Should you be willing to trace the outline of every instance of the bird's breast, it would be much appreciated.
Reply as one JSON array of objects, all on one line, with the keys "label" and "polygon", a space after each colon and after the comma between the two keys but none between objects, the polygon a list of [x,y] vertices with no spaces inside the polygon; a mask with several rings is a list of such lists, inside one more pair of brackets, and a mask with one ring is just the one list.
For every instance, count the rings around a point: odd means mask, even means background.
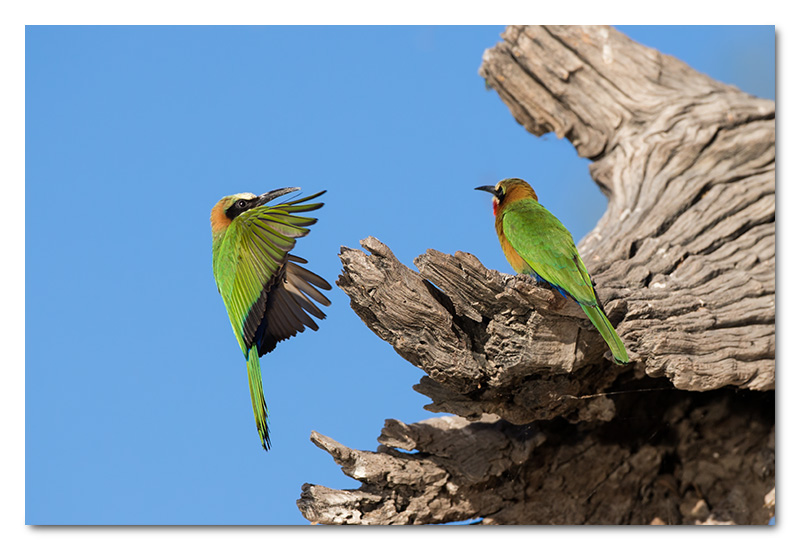
[{"label": "bird's breast", "polygon": [[530,267],[514,248],[504,233],[503,228],[502,212],[501,215],[495,218],[495,225],[498,236],[504,255],[514,271],[518,273],[525,273],[530,271]]},{"label": "bird's breast", "polygon": [[527,263],[517,252],[513,247],[508,239],[503,236],[500,239],[502,249],[507,260],[516,273],[525,273],[531,270],[530,269]]}]

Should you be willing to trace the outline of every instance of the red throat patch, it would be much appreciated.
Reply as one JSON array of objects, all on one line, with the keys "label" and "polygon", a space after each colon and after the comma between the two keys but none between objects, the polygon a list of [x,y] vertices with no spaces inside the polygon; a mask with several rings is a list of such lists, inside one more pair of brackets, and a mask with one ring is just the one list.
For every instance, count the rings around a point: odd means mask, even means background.
[{"label": "red throat patch", "polygon": [[493,198],[492,203],[493,210],[493,214],[496,218],[497,214],[499,205],[499,200],[498,202],[497,198]]}]

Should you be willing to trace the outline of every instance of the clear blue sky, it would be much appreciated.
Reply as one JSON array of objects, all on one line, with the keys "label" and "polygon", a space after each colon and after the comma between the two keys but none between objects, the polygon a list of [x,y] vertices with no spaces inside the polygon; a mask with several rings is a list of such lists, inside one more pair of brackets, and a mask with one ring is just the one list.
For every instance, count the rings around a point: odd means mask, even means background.
[{"label": "clear blue sky", "polygon": [[[344,489],[358,486],[308,440],[313,429],[352,447],[373,450],[385,418],[414,422],[433,415],[421,408],[428,400],[411,389],[423,374],[371,333],[350,309],[348,297],[334,285],[331,306],[319,332],[300,334],[261,359],[274,447],[268,454],[261,449],[253,420],[244,365],[211,273],[210,208],[223,195],[299,185],[307,193],[328,189],[319,222],[295,250],[333,284],[341,271],[338,250],[372,234],[387,244],[406,265],[427,249],[471,251],[489,267],[509,272],[494,235],[488,196],[472,190],[506,177],[522,177],[533,183],[541,200],[579,239],[595,225],[605,208],[605,199],[588,176],[587,164],[566,141],[529,135],[477,74],[483,51],[499,41],[500,27],[113,27],[28,27],[26,31],[26,522],[30,524],[305,524],[295,504],[304,481]],[[629,36],[757,96],[775,98],[774,27],[623,27]]]}]

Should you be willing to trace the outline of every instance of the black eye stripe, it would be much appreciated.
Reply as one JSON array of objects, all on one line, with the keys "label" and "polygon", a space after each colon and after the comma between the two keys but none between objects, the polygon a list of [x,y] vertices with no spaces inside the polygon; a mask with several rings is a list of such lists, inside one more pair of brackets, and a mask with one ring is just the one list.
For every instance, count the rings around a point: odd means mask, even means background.
[{"label": "black eye stripe", "polygon": [[251,208],[251,205],[254,199],[252,200],[247,200],[241,199],[234,202],[225,212],[227,217],[232,220],[234,219],[243,212]]}]

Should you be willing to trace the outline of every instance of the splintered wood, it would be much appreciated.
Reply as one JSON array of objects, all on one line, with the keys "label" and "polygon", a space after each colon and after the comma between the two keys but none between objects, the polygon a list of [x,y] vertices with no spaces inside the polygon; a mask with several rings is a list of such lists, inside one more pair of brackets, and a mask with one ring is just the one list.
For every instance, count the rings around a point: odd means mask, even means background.
[{"label": "splintered wood", "polygon": [[608,211],[578,246],[598,289],[598,295],[634,362],[626,367],[611,364],[605,344],[577,306],[542,284],[487,269],[470,253],[443,254],[430,249],[415,261],[416,270],[401,264],[386,245],[371,237],[361,241],[364,250],[342,248],[343,273],[337,283],[348,295],[353,309],[374,333],[425,374],[415,389],[433,400],[426,409],[456,415],[410,424],[388,419],[375,452],[353,450],[315,432],[311,437],[362,487],[342,491],[306,484],[297,505],[308,520],[319,523],[412,524],[473,520],[488,524],[766,524],[774,510],[775,260],[775,105],[698,73],[676,59],[635,43],[610,27],[511,27],[503,33],[503,41],[485,52],[480,72],[523,126],[536,135],[552,132],[571,141],[580,155],[592,159],[591,175],[609,199]]}]

